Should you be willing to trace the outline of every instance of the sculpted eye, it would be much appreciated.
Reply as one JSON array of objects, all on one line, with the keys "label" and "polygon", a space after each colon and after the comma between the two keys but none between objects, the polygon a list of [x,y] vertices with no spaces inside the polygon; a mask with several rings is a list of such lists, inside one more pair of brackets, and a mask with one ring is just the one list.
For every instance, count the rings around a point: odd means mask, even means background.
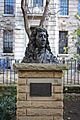
[{"label": "sculpted eye", "polygon": [[42,37],[46,38],[48,36],[41,34],[39,35],[38,36],[38,37]]},{"label": "sculpted eye", "polygon": [[44,35],[45,38],[48,36]]},{"label": "sculpted eye", "polygon": [[42,34],[41,34],[39,35],[38,36],[38,37],[42,37]]}]

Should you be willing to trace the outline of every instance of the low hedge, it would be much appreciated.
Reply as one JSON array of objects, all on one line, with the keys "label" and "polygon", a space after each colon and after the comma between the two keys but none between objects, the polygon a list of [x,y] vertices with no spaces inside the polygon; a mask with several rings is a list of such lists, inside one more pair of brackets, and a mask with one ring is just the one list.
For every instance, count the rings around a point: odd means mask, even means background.
[{"label": "low hedge", "polygon": [[66,93],[74,93],[79,94],[80,92],[80,86],[66,86],[63,88],[63,92]]}]

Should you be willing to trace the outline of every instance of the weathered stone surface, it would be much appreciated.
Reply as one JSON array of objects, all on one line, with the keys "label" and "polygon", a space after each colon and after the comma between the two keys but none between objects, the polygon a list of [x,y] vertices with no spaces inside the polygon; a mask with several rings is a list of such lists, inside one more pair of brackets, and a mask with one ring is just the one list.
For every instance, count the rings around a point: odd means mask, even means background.
[{"label": "weathered stone surface", "polygon": [[55,79],[53,78],[28,78],[27,83],[27,85],[30,85],[30,83],[50,83],[54,84]]},{"label": "weathered stone surface", "polygon": [[18,84],[17,89],[18,94],[19,92],[24,93],[26,93],[26,86],[19,86]]},{"label": "weathered stone surface", "polygon": [[63,120],[63,116],[54,116],[54,120]]},{"label": "weathered stone surface", "polygon": [[27,111],[27,115],[33,116],[31,115],[38,116],[42,116],[40,115],[45,116],[43,115],[47,116],[54,115],[59,115],[57,116],[62,115],[63,115],[63,110],[61,109],[32,109],[28,108]]},{"label": "weathered stone surface", "polygon": [[30,94],[28,92],[27,96],[27,100],[33,101],[34,100],[41,101],[39,100],[43,101],[46,100],[44,101],[50,100],[50,101],[54,100],[53,97],[54,96],[48,97],[36,97],[38,98],[34,97],[30,97]]},{"label": "weathered stone surface", "polygon": [[26,109],[23,108],[22,110],[21,108],[17,110],[17,116],[26,116]]},{"label": "weathered stone surface", "polygon": [[53,93],[63,93],[63,86],[53,86]]},{"label": "weathered stone surface", "polygon": [[61,86],[63,84],[63,80],[60,78],[54,78],[53,77],[54,81],[52,84],[54,87],[54,85],[57,86]]},{"label": "weathered stone surface", "polygon": [[42,109],[47,108],[45,109],[49,108],[53,109],[52,108],[56,109],[54,108],[58,109],[56,108],[60,109],[58,108],[63,108],[63,102],[61,101],[18,101],[17,103],[17,107],[20,108],[44,108]]},{"label": "weathered stone surface", "polygon": [[48,100],[53,101],[51,100],[56,101],[62,101],[63,99],[63,94],[56,93],[56,94],[53,93],[51,97],[36,97],[38,98],[34,97],[30,97],[29,93],[28,95],[27,93],[27,100],[32,100],[32,101],[37,99],[37,101],[42,100],[40,101],[46,100],[44,101]]},{"label": "weathered stone surface", "polygon": [[26,71],[19,71],[19,77],[22,78],[53,78],[53,72],[47,72],[43,71],[45,72],[33,71],[34,72]]},{"label": "weathered stone surface", "polygon": [[54,100],[63,101],[63,93],[59,94],[58,92],[58,94],[54,94],[53,97]]},{"label": "weathered stone surface", "polygon": [[22,117],[17,117],[17,120],[54,120],[53,117],[54,116],[24,116],[26,117],[20,116]]},{"label": "weathered stone surface", "polygon": [[16,68],[18,70],[24,70],[28,71],[26,70],[31,71],[33,70],[38,71],[44,71],[42,70],[47,71],[60,71],[68,69],[67,65],[59,64],[43,64],[37,63],[39,64],[34,63],[30,64],[32,63],[16,63],[18,64],[14,64],[14,68]]},{"label": "weathered stone surface", "polygon": [[53,78],[62,78],[63,74],[63,72],[61,71],[54,71],[53,74]]},{"label": "weathered stone surface", "polygon": [[[26,93],[18,93],[17,96],[17,100],[19,101],[26,101],[27,98],[25,97],[27,96]],[[24,102],[24,103],[25,103],[26,102]]]},{"label": "weathered stone surface", "polygon": [[26,78],[18,78],[18,85],[26,85],[26,80],[27,82]]},{"label": "weathered stone surface", "polygon": [[17,92],[20,93],[28,93],[29,91],[29,86],[25,85],[18,85],[17,88]]}]

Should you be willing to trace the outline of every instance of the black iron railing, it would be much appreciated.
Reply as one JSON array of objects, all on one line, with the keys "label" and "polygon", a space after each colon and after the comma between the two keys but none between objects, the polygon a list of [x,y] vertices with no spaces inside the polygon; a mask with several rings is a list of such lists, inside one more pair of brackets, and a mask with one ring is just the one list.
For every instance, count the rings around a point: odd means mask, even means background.
[{"label": "black iron railing", "polygon": [[[17,77],[18,79],[17,72],[14,68],[13,70],[13,64],[16,63],[20,63],[21,61],[22,60],[7,59],[0,59],[0,83],[5,84],[13,84],[17,82]],[[61,63],[66,64],[68,64],[66,65],[70,68],[67,70],[62,71],[64,72],[63,80],[63,84],[66,85],[80,85],[80,65],[79,61],[73,59],[67,60],[63,59],[62,61],[61,59]]]},{"label": "black iron railing", "polygon": [[68,70],[64,70],[63,72],[64,72],[63,80],[63,84],[66,85],[80,85],[80,64],[77,59],[75,60],[76,59],[63,60],[65,59],[61,60],[62,63],[67,65],[68,66]]},{"label": "black iron railing", "polygon": [[17,71],[13,68],[13,64],[16,63],[18,63],[20,60],[9,59],[7,58],[5,59],[0,59],[0,83],[5,84],[12,84],[16,83],[17,79]]}]

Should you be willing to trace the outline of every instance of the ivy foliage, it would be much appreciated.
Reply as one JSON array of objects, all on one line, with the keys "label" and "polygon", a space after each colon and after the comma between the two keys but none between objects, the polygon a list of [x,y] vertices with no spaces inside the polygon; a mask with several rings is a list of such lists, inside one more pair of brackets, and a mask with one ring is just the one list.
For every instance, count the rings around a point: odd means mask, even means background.
[{"label": "ivy foliage", "polygon": [[77,29],[76,31],[78,36],[80,36],[80,29]]},{"label": "ivy foliage", "polygon": [[[80,28],[77,29],[73,32],[72,32],[65,37],[68,38],[70,37],[69,44],[72,44],[76,46],[74,47],[76,47],[80,46]],[[70,50],[69,45],[68,47],[64,47],[64,53],[68,53],[69,48]],[[76,55],[77,57],[77,52]],[[75,56],[75,55],[74,54],[74,56]],[[78,57],[79,57],[79,56],[78,55]]]},{"label": "ivy foliage", "polygon": [[16,109],[16,87],[15,86],[9,87],[10,86],[6,87],[0,87],[0,120],[16,120],[16,113],[15,115],[16,111],[15,113]]}]

